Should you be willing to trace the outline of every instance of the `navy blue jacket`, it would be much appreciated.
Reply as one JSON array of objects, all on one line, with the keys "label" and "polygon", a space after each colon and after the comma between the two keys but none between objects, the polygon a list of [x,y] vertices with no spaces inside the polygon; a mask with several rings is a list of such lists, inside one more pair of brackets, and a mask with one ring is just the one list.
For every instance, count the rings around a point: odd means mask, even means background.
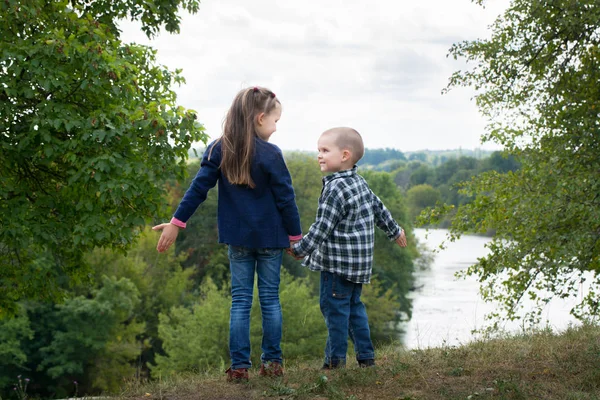
[{"label": "navy blue jacket", "polygon": [[281,149],[257,137],[255,141],[255,152],[251,168],[251,175],[256,187],[252,189],[243,185],[232,185],[221,173],[220,167],[221,159],[221,141],[212,142],[204,152],[200,169],[185,194],[174,215],[175,219],[185,222],[190,218],[200,204],[206,199],[207,193],[218,181],[218,221],[219,243],[255,248],[289,248],[289,236],[301,236],[301,226],[290,174],[285,163]]}]

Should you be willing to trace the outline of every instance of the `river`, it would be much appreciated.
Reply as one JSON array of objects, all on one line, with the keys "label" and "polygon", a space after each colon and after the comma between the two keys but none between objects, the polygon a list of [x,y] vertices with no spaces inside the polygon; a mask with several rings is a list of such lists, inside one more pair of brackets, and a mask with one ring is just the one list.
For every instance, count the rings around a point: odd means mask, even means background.
[{"label": "river", "polygon": [[[475,278],[458,279],[454,275],[457,271],[465,269],[476,262],[478,257],[484,256],[489,252],[485,245],[491,239],[484,237],[466,235],[454,243],[447,243],[447,248],[434,254],[434,259],[430,267],[416,272],[415,286],[416,290],[412,292],[413,306],[412,319],[403,325],[405,332],[402,341],[406,348],[411,349],[463,344],[477,338],[471,332],[484,326],[484,315],[494,309],[494,305],[483,302],[479,294],[479,285]],[[553,301],[544,311],[544,323],[558,331],[564,329],[571,323],[577,323],[568,312],[575,301]],[[415,236],[430,249],[437,249],[447,234],[447,230],[435,230],[415,229]],[[518,323],[511,326],[504,326],[505,330],[513,332],[519,330]]]}]

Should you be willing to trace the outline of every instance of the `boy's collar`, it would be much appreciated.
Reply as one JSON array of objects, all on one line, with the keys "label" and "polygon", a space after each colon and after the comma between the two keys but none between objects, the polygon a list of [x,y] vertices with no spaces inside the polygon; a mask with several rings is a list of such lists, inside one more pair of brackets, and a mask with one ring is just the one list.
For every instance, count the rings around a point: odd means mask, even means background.
[{"label": "boy's collar", "polygon": [[323,177],[323,182],[326,183],[336,179],[350,176],[355,175],[357,172],[357,165],[355,165],[350,169],[339,171]]}]

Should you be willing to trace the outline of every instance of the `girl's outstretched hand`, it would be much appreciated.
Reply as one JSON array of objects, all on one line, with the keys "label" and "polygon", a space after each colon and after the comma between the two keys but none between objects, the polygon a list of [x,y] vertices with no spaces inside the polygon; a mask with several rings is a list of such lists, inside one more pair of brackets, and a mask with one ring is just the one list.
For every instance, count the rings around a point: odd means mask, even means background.
[{"label": "girl's outstretched hand", "polygon": [[401,233],[395,241],[400,247],[406,247],[407,245],[407,241],[404,230],[403,229]]},{"label": "girl's outstretched hand", "polygon": [[159,239],[157,246],[157,251],[161,253],[166,251],[175,241],[178,234],[180,228],[170,223],[165,223],[158,225],[154,226],[152,229],[156,231],[163,231]]}]

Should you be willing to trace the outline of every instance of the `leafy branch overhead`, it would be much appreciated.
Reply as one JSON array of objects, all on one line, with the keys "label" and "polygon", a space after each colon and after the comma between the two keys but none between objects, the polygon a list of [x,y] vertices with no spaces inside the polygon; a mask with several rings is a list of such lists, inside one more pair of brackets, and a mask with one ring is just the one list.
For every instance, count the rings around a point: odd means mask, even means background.
[{"label": "leafy branch overhead", "polygon": [[[507,153],[517,156],[522,164],[520,171],[504,173],[489,172],[466,183],[463,188],[463,194],[475,196],[475,201],[456,210],[451,230],[452,238],[467,232],[497,231],[490,247],[490,254],[464,272],[482,281],[482,293],[485,299],[498,301],[503,307],[496,316],[512,317],[525,316],[536,322],[543,306],[553,297],[578,297],[579,303],[571,312],[582,320],[600,315],[598,298],[600,263],[600,99],[600,6],[597,1],[580,1],[556,0],[548,2],[513,0],[507,10],[491,27],[491,39],[456,43],[450,50],[450,56],[467,60],[472,69],[457,72],[451,77],[448,89],[460,86],[471,86],[477,90],[476,101],[480,110],[490,121],[483,140],[502,144]],[[523,315],[521,308],[526,300],[538,306]],[[442,208],[429,213],[437,218],[450,210]]]},{"label": "leafy branch overhead", "polygon": [[145,221],[156,216],[164,208],[163,183],[167,178],[183,176],[189,148],[194,141],[206,141],[206,136],[194,112],[177,105],[172,85],[185,83],[182,74],[157,64],[154,50],[144,46],[125,44],[120,41],[115,19],[125,17],[140,19],[147,34],[154,34],[164,23],[167,30],[177,32],[179,25],[178,8],[183,7],[192,12],[197,11],[198,1],[34,1],[22,2],[13,0],[0,3],[0,159],[0,263],[0,314],[11,311],[16,301],[29,298],[44,299],[57,298],[70,282],[86,278],[88,271],[81,258],[83,253],[97,247],[127,248]]}]

